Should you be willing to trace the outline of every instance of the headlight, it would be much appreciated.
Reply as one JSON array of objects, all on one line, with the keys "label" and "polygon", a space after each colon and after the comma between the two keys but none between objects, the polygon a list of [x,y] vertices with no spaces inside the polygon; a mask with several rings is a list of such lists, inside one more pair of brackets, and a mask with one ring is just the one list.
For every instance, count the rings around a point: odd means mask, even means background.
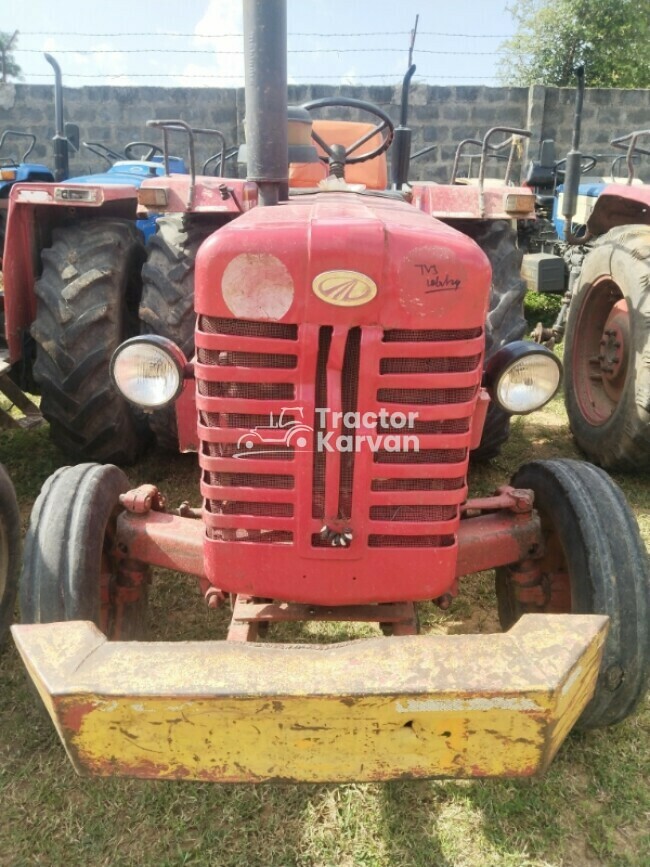
[{"label": "headlight", "polygon": [[152,335],[132,338],[119,346],[112,356],[110,370],[111,378],[120,393],[130,402],[146,410],[158,409],[174,401],[181,393],[187,361],[182,351],[171,340],[158,336]]},{"label": "headlight", "polygon": [[554,397],[561,383],[562,369],[560,361],[550,350],[540,345],[524,341],[516,341],[502,348],[489,360],[485,374],[486,384],[493,400],[505,411],[511,414],[525,414],[540,409]]}]

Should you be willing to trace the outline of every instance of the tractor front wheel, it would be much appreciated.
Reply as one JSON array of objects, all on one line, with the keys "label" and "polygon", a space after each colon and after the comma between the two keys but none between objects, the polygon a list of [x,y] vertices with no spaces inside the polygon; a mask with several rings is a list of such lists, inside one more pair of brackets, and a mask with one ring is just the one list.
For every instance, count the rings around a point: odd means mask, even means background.
[{"label": "tractor front wheel", "polygon": [[544,547],[542,557],[523,564],[496,569],[496,592],[501,625],[507,630],[525,613],[603,614],[609,616],[609,629],[594,696],[579,719],[578,726],[583,729],[615,724],[631,714],[645,694],[650,670],[650,586],[648,582],[648,558],[634,517],[621,491],[605,472],[587,463],[571,460],[535,461],[522,466],[512,478],[513,487],[533,490],[536,508],[541,520]]},{"label": "tractor front wheel", "polygon": [[571,302],[565,341],[565,401],[571,429],[577,443],[590,459],[608,469],[633,470],[650,466],[650,226],[624,226],[613,229],[596,242],[585,259],[577,288]]},{"label": "tractor front wheel", "polygon": [[0,464],[0,645],[5,638],[13,617],[18,586],[21,540],[20,515],[13,485],[4,468]]},{"label": "tractor front wheel", "polygon": [[125,220],[99,218],[88,222],[54,229],[52,246],[42,251],[43,271],[35,286],[37,309],[31,332],[36,342],[34,376],[42,394],[41,411],[50,424],[50,434],[55,443],[74,460],[93,460],[109,463],[130,463],[136,458],[145,440],[146,427],[110,382],[109,364],[113,352],[122,341],[138,333],[137,312],[141,291],[141,270],[145,252],[135,224]]},{"label": "tractor front wheel", "polygon": [[47,479],[34,505],[25,542],[23,566],[20,582],[20,608],[22,621],[28,623],[45,623],[70,620],[91,620],[112,640],[134,640],[144,638],[149,574],[146,565],[139,572],[131,562],[126,570],[115,549],[115,533],[120,495],[130,489],[128,479],[120,469],[112,465],[80,464],[60,469]]}]

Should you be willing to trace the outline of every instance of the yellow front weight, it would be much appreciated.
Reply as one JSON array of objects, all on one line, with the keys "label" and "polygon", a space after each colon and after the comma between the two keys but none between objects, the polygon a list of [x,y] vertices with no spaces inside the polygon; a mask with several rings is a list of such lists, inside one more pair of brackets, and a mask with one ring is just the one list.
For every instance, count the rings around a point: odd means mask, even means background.
[{"label": "yellow front weight", "polygon": [[508,633],[488,635],[412,636],[360,640],[336,645],[262,645],[221,642],[148,643],[111,643],[89,622],[13,626],[14,639],[77,771],[82,774],[240,782],[277,781],[362,781],[428,777],[529,776],[545,769],[593,693],[607,628],[607,617],[592,615],[525,615]]}]

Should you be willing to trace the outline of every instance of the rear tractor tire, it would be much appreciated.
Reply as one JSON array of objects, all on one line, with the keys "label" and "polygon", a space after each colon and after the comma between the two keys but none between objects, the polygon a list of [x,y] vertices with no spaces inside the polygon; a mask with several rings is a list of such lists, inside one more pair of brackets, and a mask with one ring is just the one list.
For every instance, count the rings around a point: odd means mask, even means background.
[{"label": "rear tractor tire", "polygon": [[133,581],[133,571],[127,575],[121,571],[113,552],[116,520],[119,509],[119,496],[130,488],[127,477],[119,468],[110,465],[81,464],[60,469],[47,479],[34,505],[25,542],[23,567],[20,582],[20,600],[21,620],[26,623],[45,623],[74,620],[91,620],[110,640],[137,640],[145,637],[149,571],[144,565],[139,583]]},{"label": "rear tractor tire", "polygon": [[571,302],[565,340],[565,402],[571,429],[578,445],[592,461],[606,468],[631,471],[650,467],[650,226],[624,226],[612,229],[595,243],[585,259],[578,285]]},{"label": "rear tractor tire", "polygon": [[52,440],[72,459],[126,464],[134,461],[146,441],[146,428],[110,382],[109,364],[113,352],[121,342],[137,333],[137,312],[141,291],[141,270],[145,255],[139,232],[133,223],[124,220],[100,218],[88,222],[54,229],[52,246],[42,251],[43,271],[35,286],[37,309],[31,332],[36,344],[34,376],[42,394],[41,411],[49,422]]},{"label": "rear tractor tire", "polygon": [[10,479],[4,468],[0,464],[0,646],[5,639],[13,617],[18,587],[18,580],[20,565],[21,535],[20,516],[14,488]]},{"label": "rear tractor tire", "polygon": [[[577,727],[586,729],[619,723],[632,713],[646,693],[650,671],[650,592],[648,557],[635,519],[621,491],[605,472],[588,463],[571,460],[534,461],[521,467],[512,478],[513,487],[533,490],[542,528],[545,552],[539,561],[538,583],[527,582],[525,601],[509,567],[496,569],[496,587],[499,615],[502,627],[507,630],[525,613],[603,614],[609,616],[609,629],[594,695],[578,721]],[[536,602],[530,602],[532,590],[536,590]]]},{"label": "rear tractor tire", "polygon": [[[471,232],[473,238],[487,256],[492,268],[492,281],[487,319],[485,326],[486,349],[485,362],[505,345],[523,338],[526,332],[526,322],[524,314],[524,300],[527,287],[520,275],[523,252],[517,248],[517,234],[508,220],[481,222],[478,229]],[[484,461],[497,457],[509,436],[510,426],[510,417],[492,401],[489,406],[480,444],[471,453],[471,460]]]},{"label": "rear tractor tire", "polygon": [[[142,333],[159,335],[171,340],[182,349],[187,359],[191,359],[194,353],[195,312],[194,303],[194,267],[196,254],[201,244],[214,230],[214,226],[193,222],[183,215],[164,216],[158,220],[156,232],[150,239],[147,246],[147,260],[143,268],[143,290],[139,313]],[[178,440],[175,407],[172,405],[149,414],[149,424],[159,446],[170,451],[178,451]]]}]

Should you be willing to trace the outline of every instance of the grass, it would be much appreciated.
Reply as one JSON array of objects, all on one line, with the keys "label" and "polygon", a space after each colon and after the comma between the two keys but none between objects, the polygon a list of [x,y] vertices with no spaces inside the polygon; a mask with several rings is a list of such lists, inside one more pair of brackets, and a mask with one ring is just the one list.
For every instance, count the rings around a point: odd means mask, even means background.
[{"label": "grass", "polygon": [[[213,865],[219,867],[429,867],[456,865],[471,867],[582,867],[650,864],[650,707],[616,728],[570,736],[545,778],[531,781],[441,781],[353,785],[223,785],[83,779],[75,775],[52,728],[35,709],[16,652],[8,646],[0,658],[0,865]],[[518,465],[534,457],[575,456],[561,401],[557,399],[541,413],[514,421],[512,436],[502,456],[487,467],[477,467],[471,479],[474,491],[488,492],[507,479]],[[194,581],[171,573],[160,573],[155,584],[151,612],[155,638],[206,638],[224,634],[228,615],[208,611],[200,600]],[[0,433],[0,455],[15,481],[25,522],[41,483],[62,462],[43,429]],[[496,621],[490,572],[469,578],[448,613],[425,605],[421,619],[427,631],[492,630]],[[186,499],[196,502],[196,461],[191,455],[162,459],[154,453],[129,473],[133,482],[156,481],[174,504]],[[646,544],[650,541],[650,479],[617,477],[638,516]],[[351,630],[333,625],[285,630],[282,637],[307,639],[320,630],[325,641],[345,637]]]}]

